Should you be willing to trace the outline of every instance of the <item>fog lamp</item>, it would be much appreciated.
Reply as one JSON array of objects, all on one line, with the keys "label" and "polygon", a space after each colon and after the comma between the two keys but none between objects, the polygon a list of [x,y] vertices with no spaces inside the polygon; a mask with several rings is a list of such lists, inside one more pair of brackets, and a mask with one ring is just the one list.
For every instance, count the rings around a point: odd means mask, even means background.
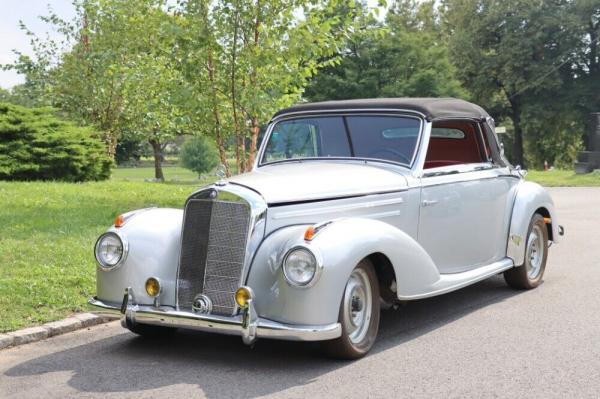
[{"label": "fog lamp", "polygon": [[253,298],[252,297],[252,292],[250,288],[248,287],[241,287],[236,291],[235,296],[235,300],[238,305],[242,308],[246,308],[248,305],[248,301]]},{"label": "fog lamp", "polygon": [[147,293],[150,297],[155,297],[159,295],[161,290],[160,282],[157,278],[151,277],[152,278],[148,278],[145,284],[145,288]]}]

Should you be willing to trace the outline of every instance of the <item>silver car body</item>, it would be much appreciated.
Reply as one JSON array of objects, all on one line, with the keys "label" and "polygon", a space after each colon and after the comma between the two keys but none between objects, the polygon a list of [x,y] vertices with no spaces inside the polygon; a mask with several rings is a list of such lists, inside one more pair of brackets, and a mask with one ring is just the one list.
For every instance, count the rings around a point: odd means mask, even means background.
[{"label": "silver car body", "polygon": [[[523,179],[523,172],[507,164],[478,163],[423,169],[433,122],[425,116],[412,111],[421,121],[421,133],[414,161],[411,168],[377,160],[342,159],[318,159],[259,165],[264,143],[252,171],[201,189],[189,198],[208,198],[213,201],[237,199],[247,204],[251,211],[242,271],[238,284],[252,288],[252,304],[248,310],[237,309],[230,315],[191,312],[181,309],[178,299],[178,277],[181,255],[184,210],[175,209],[146,209],[135,214],[120,228],[110,227],[127,244],[126,257],[115,271],[97,270],[97,296],[89,301],[102,312],[123,313],[124,320],[135,323],[185,327],[243,336],[248,344],[258,337],[306,340],[333,339],[341,334],[338,315],[345,284],[356,263],[367,257],[385,264],[393,270],[394,284],[390,288],[401,302],[443,294],[469,285],[523,263],[525,241],[532,215],[537,212],[547,216],[550,240],[556,242],[560,235],[552,200],[541,186]],[[290,285],[282,273],[283,256],[293,247],[307,247],[316,254],[321,270],[315,284],[307,288]],[[149,276],[160,279],[162,290],[158,300],[147,296],[144,285]],[[303,239],[306,228],[324,222],[328,223],[310,242]],[[266,132],[267,138],[277,120],[303,114],[291,112],[275,117]],[[493,131],[493,121],[488,117],[484,123]],[[358,112],[350,107],[342,112]]]}]

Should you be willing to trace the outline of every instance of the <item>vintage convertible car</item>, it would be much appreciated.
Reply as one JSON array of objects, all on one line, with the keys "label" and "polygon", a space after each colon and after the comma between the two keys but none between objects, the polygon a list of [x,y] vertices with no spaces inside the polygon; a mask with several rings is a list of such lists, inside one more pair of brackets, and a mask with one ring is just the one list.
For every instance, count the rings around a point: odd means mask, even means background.
[{"label": "vintage convertible car", "polygon": [[494,131],[494,120],[479,106],[457,99],[395,99],[340,101],[304,104],[277,112],[269,124],[252,172],[214,183],[191,194],[181,209],[150,208],[124,213],[98,240],[95,247],[97,265],[97,296],[89,300],[99,313],[121,313],[123,326],[138,334],[156,335],[183,328],[239,335],[250,345],[258,338],[321,341],[330,353],[341,358],[357,358],[367,353],[377,337],[381,306],[434,296],[453,291],[502,272],[509,287],[531,290],[542,282],[550,242],[556,242],[562,234],[551,198],[541,186],[524,180],[524,172],[508,164]]}]

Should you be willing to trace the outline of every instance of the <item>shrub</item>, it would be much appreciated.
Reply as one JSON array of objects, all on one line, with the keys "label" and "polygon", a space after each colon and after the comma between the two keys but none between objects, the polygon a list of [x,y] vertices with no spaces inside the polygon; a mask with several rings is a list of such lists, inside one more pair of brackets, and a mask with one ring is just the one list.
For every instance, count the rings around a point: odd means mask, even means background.
[{"label": "shrub", "polygon": [[28,108],[0,102],[0,180],[59,180],[76,182],[90,180],[101,180],[109,178],[112,161],[107,155],[105,145],[90,128],[80,127],[56,117],[51,108]]},{"label": "shrub", "polygon": [[181,149],[180,158],[182,166],[195,172],[199,175],[210,171],[218,165],[219,160],[215,149],[211,141],[202,136],[194,136],[185,141]]}]

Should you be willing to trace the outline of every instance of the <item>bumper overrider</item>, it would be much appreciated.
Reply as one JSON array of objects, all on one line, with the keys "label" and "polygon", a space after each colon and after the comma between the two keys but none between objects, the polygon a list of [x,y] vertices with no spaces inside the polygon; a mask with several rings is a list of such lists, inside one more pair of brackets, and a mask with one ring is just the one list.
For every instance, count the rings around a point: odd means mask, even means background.
[{"label": "bumper overrider", "polygon": [[176,310],[174,307],[166,306],[139,305],[135,303],[135,298],[132,288],[127,288],[121,305],[106,303],[94,297],[89,299],[88,303],[94,307],[93,312],[102,315],[120,315],[122,326],[140,324],[182,328],[202,331],[241,336],[244,343],[250,345],[258,338],[265,338],[300,341],[317,341],[334,339],[341,336],[341,323],[335,323],[324,325],[298,325],[286,324],[258,317],[252,299],[248,300],[247,306],[243,308],[240,315],[230,317],[206,314],[201,314]]}]

